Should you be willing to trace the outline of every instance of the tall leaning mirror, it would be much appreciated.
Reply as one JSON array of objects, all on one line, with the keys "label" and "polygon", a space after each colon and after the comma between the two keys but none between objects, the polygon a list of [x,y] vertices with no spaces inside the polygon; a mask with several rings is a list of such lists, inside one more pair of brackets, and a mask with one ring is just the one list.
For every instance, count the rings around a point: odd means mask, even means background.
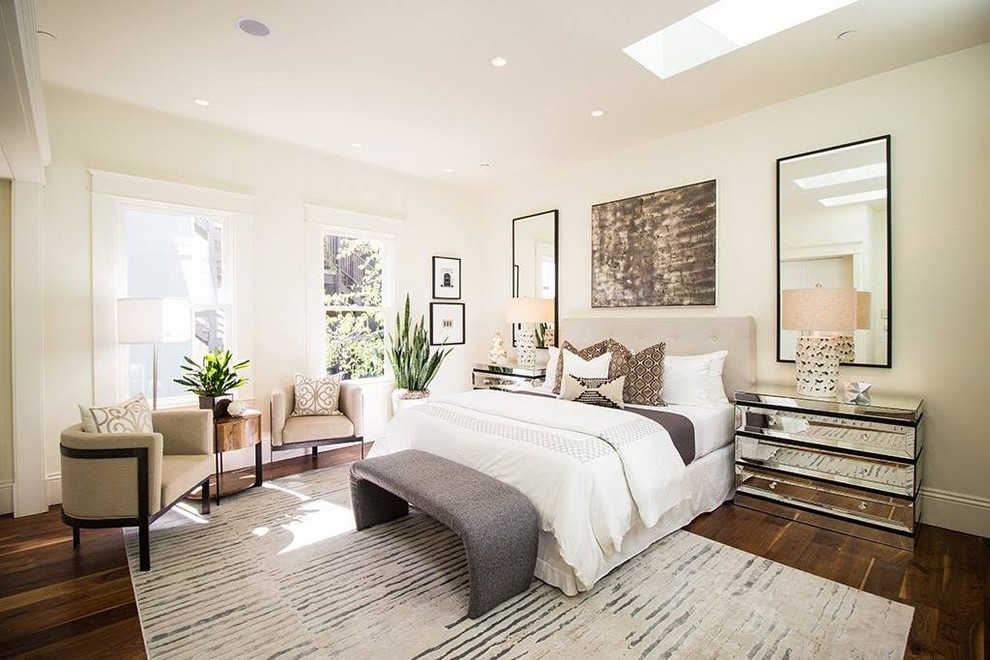
[{"label": "tall leaning mirror", "polygon": [[[777,163],[778,259],[778,362],[793,362],[799,335],[824,333],[838,336],[840,364],[890,368],[891,308],[891,274],[890,139],[888,135],[779,159]],[[834,300],[855,301],[851,314],[849,305],[821,302]],[[841,319],[833,318],[841,307]]]},{"label": "tall leaning mirror", "polygon": [[[537,349],[557,345],[556,329],[558,320],[557,291],[558,256],[557,252],[558,210],[550,210],[512,219],[512,230],[511,292],[513,298],[533,298],[553,301],[543,306],[549,312],[534,324]],[[519,324],[512,324],[512,345],[516,347]]]}]

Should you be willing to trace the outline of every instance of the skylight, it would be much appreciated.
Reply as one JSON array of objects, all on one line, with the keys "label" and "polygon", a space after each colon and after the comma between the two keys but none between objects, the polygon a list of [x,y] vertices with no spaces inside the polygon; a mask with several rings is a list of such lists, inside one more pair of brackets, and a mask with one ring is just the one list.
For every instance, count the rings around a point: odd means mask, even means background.
[{"label": "skylight", "polygon": [[886,163],[877,163],[869,165],[840,170],[823,174],[796,179],[793,182],[803,189],[807,190],[872,179],[886,176]]},{"label": "skylight", "polygon": [[826,207],[831,207],[883,199],[887,198],[887,193],[886,189],[879,189],[877,190],[826,198],[820,199],[819,202]]},{"label": "skylight", "polygon": [[854,3],[859,0],[721,0],[624,48],[624,52],[660,78],[665,79],[788,29]]}]

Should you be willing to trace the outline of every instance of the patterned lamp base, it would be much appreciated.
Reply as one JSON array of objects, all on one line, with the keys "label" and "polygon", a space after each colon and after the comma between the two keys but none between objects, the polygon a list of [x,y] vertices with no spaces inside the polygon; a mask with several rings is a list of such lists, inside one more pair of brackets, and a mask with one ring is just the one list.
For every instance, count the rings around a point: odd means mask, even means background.
[{"label": "patterned lamp base", "polygon": [[525,366],[535,366],[536,362],[536,339],[534,329],[527,324],[522,324],[518,330],[516,336],[517,360],[518,364]]},{"label": "patterned lamp base", "polygon": [[836,393],[836,384],[839,366],[839,345],[836,337],[799,336],[797,342],[796,354],[797,390],[799,394],[817,397],[834,397]]}]

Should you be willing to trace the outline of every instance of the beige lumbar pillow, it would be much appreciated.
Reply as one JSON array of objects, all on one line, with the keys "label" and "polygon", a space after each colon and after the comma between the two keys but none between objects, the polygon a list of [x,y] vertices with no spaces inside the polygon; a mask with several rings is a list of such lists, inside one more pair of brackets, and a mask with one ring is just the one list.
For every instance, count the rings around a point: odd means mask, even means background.
[{"label": "beige lumbar pillow", "polygon": [[144,395],[140,394],[124,402],[108,406],[93,406],[87,407],[79,404],[79,410],[84,432],[97,433],[153,433],[151,410]]},{"label": "beige lumbar pillow", "polygon": [[564,379],[560,398],[598,406],[617,408],[624,408],[623,397],[623,392],[625,377],[621,376],[612,379],[604,378],[588,378],[575,376],[567,374]]},{"label": "beige lumbar pillow", "polygon": [[342,374],[336,374],[321,378],[308,377],[297,373],[294,377],[294,389],[295,403],[292,416],[331,415],[340,415],[338,404]]}]

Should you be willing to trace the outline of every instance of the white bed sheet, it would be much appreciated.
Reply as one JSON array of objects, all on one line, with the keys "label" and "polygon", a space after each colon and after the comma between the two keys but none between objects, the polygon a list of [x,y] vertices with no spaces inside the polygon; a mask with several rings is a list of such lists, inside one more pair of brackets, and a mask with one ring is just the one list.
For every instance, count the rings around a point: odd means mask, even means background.
[{"label": "white bed sheet", "polygon": [[[734,433],[735,419],[734,406],[730,403],[721,403],[704,406],[670,405],[661,407],[627,404],[625,408],[655,410],[683,415],[691,420],[695,428],[695,461],[700,458],[724,446],[732,440]],[[545,385],[522,390],[553,397],[552,386]]]},{"label": "white bed sheet", "polygon": [[[690,490],[692,496],[665,513],[653,527],[648,528],[638,523],[628,531],[623,540],[621,550],[610,558],[608,562],[593,580],[596,582],[617,567],[646,549],[656,541],[681,528],[703,513],[715,510],[732,496],[734,480],[734,447],[730,444],[721,447],[694,461],[688,466],[684,487]],[[580,592],[579,585],[573,569],[562,559],[553,534],[541,531],[539,537],[538,555],[535,573],[537,578],[560,589],[570,597]]]}]

